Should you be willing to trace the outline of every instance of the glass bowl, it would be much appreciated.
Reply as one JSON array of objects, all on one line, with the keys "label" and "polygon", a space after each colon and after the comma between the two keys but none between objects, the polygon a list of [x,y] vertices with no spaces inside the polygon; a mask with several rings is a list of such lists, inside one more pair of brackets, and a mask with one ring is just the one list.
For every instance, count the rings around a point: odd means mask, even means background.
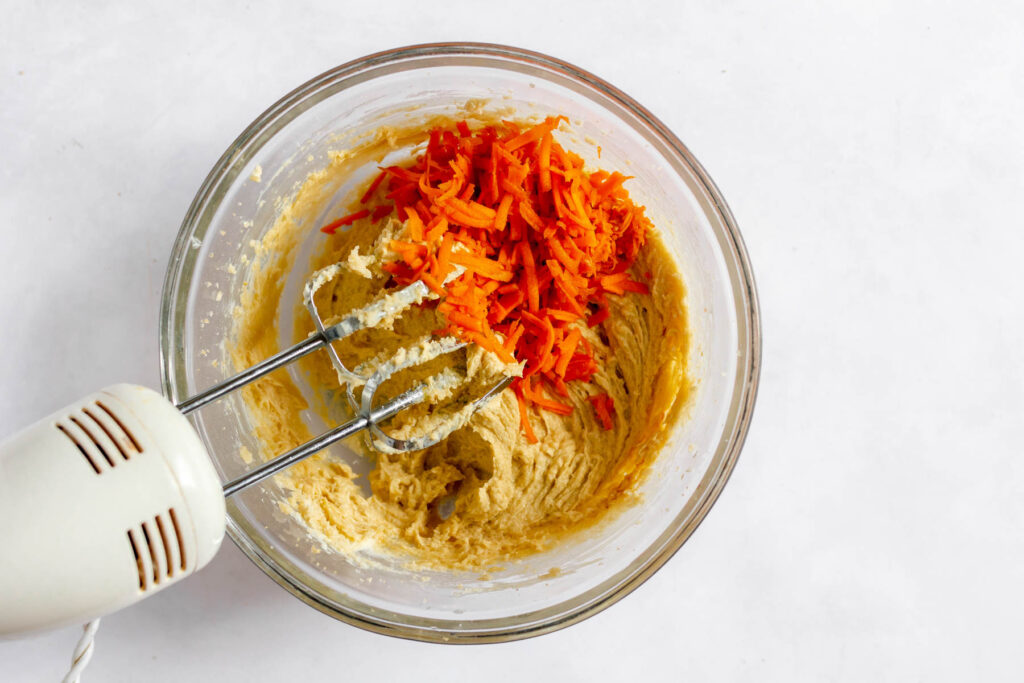
[{"label": "glass bowl", "polygon": [[[223,346],[256,243],[275,221],[279,199],[289,197],[304,177],[326,165],[327,152],[383,124],[409,123],[431,114],[450,112],[468,100],[487,100],[486,106],[514,107],[520,115],[557,113],[568,115],[575,140],[601,144],[601,166],[637,177],[629,185],[632,196],[645,207],[667,246],[680,264],[687,290],[686,309],[692,332],[689,369],[696,384],[687,412],[639,487],[642,501],[541,553],[486,574],[460,571],[410,571],[400,564],[369,563],[325,548],[299,521],[279,509],[286,492],[270,481],[229,499],[227,529],[233,541],[269,576],[306,603],[338,619],[380,633],[433,642],[483,642],[519,639],[559,629],[600,611],[632,591],[676,552],[710,510],[737,460],[751,417],[759,377],[760,327],[755,286],[743,243],[724,199],[695,158],[651,113],[608,83],[569,64],[541,54],[497,45],[452,43],[414,46],[375,54],[331,70],[294,90],[257,118],[227,150],[205,180],[185,218],[170,261],[163,294],[160,331],[163,389],[177,401],[231,374]],[[198,412],[193,420],[224,480],[240,475],[257,452],[243,402],[237,394]],[[281,306],[282,344],[290,343],[295,299]],[[294,269],[300,276],[318,232],[313,228]],[[361,178],[355,178],[331,200],[340,201]],[[296,297],[295,284],[285,286],[283,296]]]}]

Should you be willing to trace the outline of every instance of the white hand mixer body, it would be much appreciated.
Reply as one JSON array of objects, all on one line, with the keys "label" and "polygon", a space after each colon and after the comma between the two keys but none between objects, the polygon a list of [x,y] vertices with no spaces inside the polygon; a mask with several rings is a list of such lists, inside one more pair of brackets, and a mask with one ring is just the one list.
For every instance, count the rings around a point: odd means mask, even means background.
[{"label": "white hand mixer body", "polygon": [[[176,406],[160,394],[143,387],[119,384],[88,396],[38,422],[0,444],[0,638],[85,621],[122,608],[175,583],[205,566],[218,551],[225,531],[225,497],[255,483],[333,443],[365,429],[371,446],[389,452],[419,450],[439,441],[464,425],[469,416],[510,384],[513,377],[506,376],[454,414],[450,422],[420,438],[392,439],[380,424],[405,409],[436,397],[453,387],[452,373],[413,388],[376,407],[373,401],[376,389],[395,373],[466,346],[454,338],[423,340],[414,351],[349,371],[330,344],[436,295],[419,281],[385,295],[325,327],[313,302],[314,293],[338,270],[333,265],[311,276],[303,296],[316,325],[315,335]],[[223,485],[200,438],[184,415],[319,348],[326,348],[346,387],[353,419]]]},{"label": "white hand mixer body", "polygon": [[115,611],[176,582],[206,565],[219,549],[225,529],[225,505],[220,481],[197,433],[184,415],[159,393],[140,386],[117,385],[91,395],[42,420],[0,444],[0,542],[4,543],[0,565],[0,634],[10,635],[86,621],[92,617]]}]

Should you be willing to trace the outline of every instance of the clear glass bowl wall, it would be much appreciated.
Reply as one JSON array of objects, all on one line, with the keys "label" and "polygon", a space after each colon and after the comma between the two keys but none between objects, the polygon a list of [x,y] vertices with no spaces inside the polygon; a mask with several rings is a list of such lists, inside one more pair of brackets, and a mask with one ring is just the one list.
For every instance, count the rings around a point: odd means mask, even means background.
[{"label": "clear glass bowl wall", "polygon": [[[667,130],[629,98],[592,76],[544,56],[496,46],[442,45],[396,50],[341,67],[301,86],[261,116],[227,151],[201,189],[183,225],[167,274],[161,332],[165,391],[178,400],[227,376],[232,370],[223,349],[253,256],[253,246],[275,222],[279,199],[289,197],[310,172],[324,168],[329,150],[340,149],[382,125],[409,125],[439,113],[454,114],[467,99],[486,99],[489,107],[512,107],[521,115],[567,114],[576,143],[568,143],[596,165],[634,175],[628,187],[636,201],[644,205],[684,274],[692,336],[690,369],[698,386],[689,411],[641,486],[643,502],[542,554],[509,564],[497,572],[408,572],[398,561],[370,564],[325,549],[300,522],[278,509],[285,492],[271,481],[228,500],[229,533],[242,550],[280,584],[311,605],[338,618],[383,633],[439,642],[504,640],[530,636],[574,623],[629,592],[673,554],[705,515],[726,480],[742,443],[756,391],[760,344],[755,293],[742,243],[723,200],[695,160]],[[201,410],[194,420],[224,480],[246,471],[240,448],[259,454],[240,395]],[[312,225],[281,298],[281,345],[292,343],[293,320],[311,254],[322,236]],[[339,190],[321,218],[376,169],[370,167]],[[366,470],[368,466],[339,445],[330,452]],[[306,416],[315,433],[324,430],[321,420]],[[310,391],[300,373],[292,371],[297,386]],[[260,183],[249,179],[257,165],[263,170]],[[599,163],[589,142],[596,140],[602,149]]]}]

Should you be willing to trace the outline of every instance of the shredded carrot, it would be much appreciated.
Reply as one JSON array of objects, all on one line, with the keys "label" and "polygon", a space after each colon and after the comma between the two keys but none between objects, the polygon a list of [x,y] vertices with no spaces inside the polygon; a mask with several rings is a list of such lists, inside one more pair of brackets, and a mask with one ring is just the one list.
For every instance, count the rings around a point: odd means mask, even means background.
[{"label": "shredded carrot", "polygon": [[375,223],[386,216],[391,214],[395,208],[391,205],[387,204],[383,204],[374,209],[371,214],[371,220]]},{"label": "shredded carrot", "polygon": [[446,316],[450,322],[476,332],[484,332],[481,321],[460,311],[454,310],[447,313]]},{"label": "shredded carrot", "polygon": [[553,138],[550,132],[547,132],[542,139],[538,157],[539,181],[539,188],[541,192],[548,192],[551,188],[551,170],[550,165],[551,147],[553,143]]},{"label": "shredded carrot", "polygon": [[527,131],[506,142],[505,147],[510,152],[530,143],[538,140],[559,126],[560,121],[569,119],[563,116],[558,117],[549,117],[544,122],[533,127]]},{"label": "shredded carrot", "polygon": [[504,346],[513,350],[525,331],[525,328],[517,321],[513,322],[511,331],[505,342]]},{"label": "shredded carrot", "polygon": [[633,292],[646,295],[651,293],[649,287],[645,284],[631,280],[627,280],[620,285],[622,289],[627,292]]},{"label": "shredded carrot", "polygon": [[420,273],[419,277],[432,291],[440,296],[444,296],[445,292],[440,282],[428,273],[422,272],[424,273]]},{"label": "shredded carrot", "polygon": [[512,202],[514,198],[512,194],[506,193],[502,198],[496,212],[493,225],[496,230],[504,230],[507,224],[509,210],[510,210]]},{"label": "shredded carrot", "polygon": [[519,205],[519,211],[521,216],[530,226],[539,231],[543,229],[543,223],[541,219],[530,204],[530,202],[525,200],[520,200]]},{"label": "shredded carrot", "polygon": [[556,376],[560,378],[564,377],[570,361],[578,345],[582,335],[578,327],[573,327],[566,336],[559,346],[559,357],[554,368]]},{"label": "shredded carrot", "polygon": [[595,313],[589,317],[587,323],[589,327],[594,327],[604,322],[609,316],[609,311],[607,307],[603,306]]},{"label": "shredded carrot", "polygon": [[360,199],[360,204],[366,204],[372,197],[387,175],[387,171],[381,170],[380,172],[371,183],[366,191]]},{"label": "shredded carrot", "polygon": [[540,306],[539,292],[539,288],[536,271],[535,263],[529,241],[522,241],[519,244],[525,283],[526,287],[529,310],[534,311],[538,310]]},{"label": "shredded carrot", "polygon": [[[382,265],[399,286],[420,279],[442,299],[433,303],[446,324],[441,331],[497,354],[503,361],[524,363],[523,376],[512,383],[519,408],[521,428],[530,443],[538,440],[530,422],[530,411],[542,410],[566,416],[573,406],[544,396],[545,389],[568,398],[570,381],[589,383],[598,369],[587,329],[601,325],[609,318],[608,296],[649,295],[650,272],[638,277],[632,268],[650,226],[643,207],[633,204],[624,186],[629,177],[617,172],[585,171],[583,159],[561,147],[555,134],[564,117],[549,117],[539,124],[523,128],[511,121],[474,129],[462,120],[452,129],[431,129],[425,151],[411,163],[382,168],[359,200],[363,205],[382,195],[381,204],[372,211],[374,222],[392,213],[405,221],[406,234],[390,244],[398,259]],[[614,401],[602,392],[589,398],[603,428],[614,429]],[[327,233],[372,214],[367,208],[323,226]],[[458,277],[450,277],[454,266],[464,269]]]},{"label": "shredded carrot", "polygon": [[540,389],[532,389],[530,381],[524,381],[522,387],[522,391],[526,399],[539,407],[561,415],[570,415],[573,411],[572,406],[556,401],[550,400],[543,396]]},{"label": "shredded carrot", "polygon": [[474,272],[494,280],[498,280],[503,282],[507,282],[512,279],[513,273],[503,268],[495,261],[482,257],[455,251],[450,257],[451,262],[466,267]]},{"label": "shredded carrot", "polygon": [[527,413],[528,409],[525,399],[523,395],[521,385],[514,385],[513,389],[517,399],[520,416],[520,424],[529,443],[536,443],[538,440],[533,430]]},{"label": "shredded carrot", "polygon": [[448,230],[448,220],[443,216],[437,215],[426,225],[426,234],[424,238],[426,242],[431,243],[441,238]]},{"label": "shredded carrot", "polygon": [[437,268],[435,274],[442,280],[447,276],[450,270],[450,259],[454,242],[454,236],[445,234],[442,239],[440,249],[439,247],[437,258]]},{"label": "shredded carrot", "polygon": [[406,221],[411,239],[418,241],[422,241],[424,236],[425,227],[421,218],[414,208],[410,207],[405,207]]},{"label": "shredded carrot", "polygon": [[370,215],[370,210],[363,209],[342,217],[322,227],[321,232],[332,235],[335,233],[338,228],[350,225],[357,220],[364,218]]},{"label": "shredded carrot", "polygon": [[614,414],[614,400],[606,393],[600,394],[588,397],[588,400],[594,407],[599,420],[605,430],[611,430],[614,425],[612,418]]}]

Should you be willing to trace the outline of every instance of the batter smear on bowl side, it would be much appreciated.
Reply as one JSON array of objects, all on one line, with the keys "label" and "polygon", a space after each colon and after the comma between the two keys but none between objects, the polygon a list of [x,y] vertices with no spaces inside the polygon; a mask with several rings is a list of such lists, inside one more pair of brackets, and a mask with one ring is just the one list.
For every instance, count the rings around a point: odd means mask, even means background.
[{"label": "batter smear on bowl side", "polygon": [[[560,116],[532,123],[474,117],[435,120],[412,129],[384,129],[357,149],[332,153],[329,166],[304,180],[263,239],[239,308],[230,352],[235,366],[246,367],[278,350],[277,321],[285,276],[293,266],[295,245],[319,228],[322,240],[310,269],[340,264],[314,301],[327,324],[389,290],[421,280],[440,297],[390,319],[382,328],[362,331],[335,346],[350,367],[430,337],[449,335],[472,344],[394,381],[393,394],[411,382],[448,371],[467,378],[466,396],[509,373],[515,382],[445,441],[420,451],[391,455],[369,450],[357,436],[348,444],[373,462],[366,498],[351,466],[321,454],[290,469],[277,480],[289,491],[287,507],[335,548],[346,553],[367,548],[405,558],[411,565],[478,570],[543,550],[567,535],[593,524],[636,500],[635,487],[679,420],[692,388],[687,375],[688,330],[681,273],[643,209],[630,200],[627,175],[584,167],[584,160],[558,143],[567,126]],[[300,415],[310,407],[288,377],[281,372],[245,389],[245,399],[264,457],[287,450],[311,436]],[[380,168],[335,216],[314,225],[329,200],[352,174],[398,150],[410,151],[404,162]],[[325,353],[317,353],[302,362],[316,392],[342,402],[339,379]],[[401,415],[389,428],[394,435],[423,434],[445,417],[442,410],[425,404]],[[296,338],[312,333],[312,322],[301,312],[294,317]],[[456,407],[464,397],[448,396]]]}]

